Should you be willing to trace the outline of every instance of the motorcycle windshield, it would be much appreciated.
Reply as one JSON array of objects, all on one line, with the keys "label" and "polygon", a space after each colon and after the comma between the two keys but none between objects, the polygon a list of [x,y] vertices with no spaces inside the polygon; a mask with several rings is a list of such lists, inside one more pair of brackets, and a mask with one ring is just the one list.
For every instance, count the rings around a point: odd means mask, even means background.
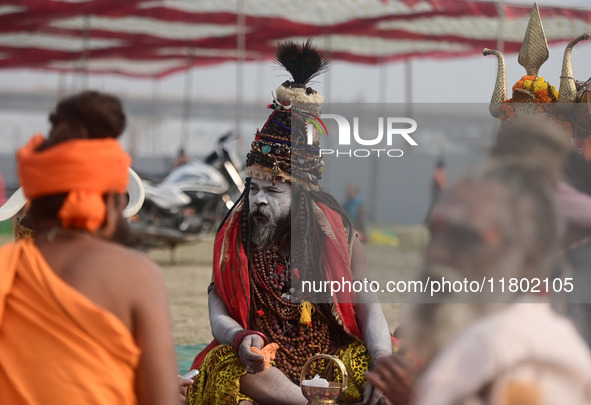
[{"label": "motorcycle windshield", "polygon": [[174,170],[165,178],[161,184],[167,186],[178,186],[184,189],[192,189],[213,192],[224,192],[228,187],[226,179],[214,168],[202,162],[196,161],[184,165]]}]

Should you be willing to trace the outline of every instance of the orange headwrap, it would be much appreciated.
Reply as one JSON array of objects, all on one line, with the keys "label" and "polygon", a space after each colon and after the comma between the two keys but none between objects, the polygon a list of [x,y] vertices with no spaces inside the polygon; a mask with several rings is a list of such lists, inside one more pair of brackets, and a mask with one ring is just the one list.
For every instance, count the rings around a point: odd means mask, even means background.
[{"label": "orange headwrap", "polygon": [[69,193],[58,214],[64,227],[96,231],[104,221],[106,209],[102,195],[110,191],[121,193],[125,192],[128,181],[128,168],[132,160],[115,139],[83,139],[66,141],[41,152],[35,150],[44,142],[44,138],[37,133],[17,154],[18,172],[25,196],[30,199],[53,194]]}]

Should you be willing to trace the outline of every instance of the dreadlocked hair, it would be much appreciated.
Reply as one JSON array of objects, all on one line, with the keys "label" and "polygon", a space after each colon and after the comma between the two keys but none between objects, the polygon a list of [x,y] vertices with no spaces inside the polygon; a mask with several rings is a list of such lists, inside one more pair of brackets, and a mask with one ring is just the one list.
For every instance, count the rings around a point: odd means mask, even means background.
[{"label": "dreadlocked hair", "polygon": [[315,218],[314,207],[317,203],[321,203],[336,212],[340,215],[344,226],[348,231],[348,238],[349,246],[354,236],[352,223],[346,212],[331,195],[321,190],[310,190],[297,183],[292,183],[292,194],[294,200],[292,204],[292,261],[291,266],[298,269],[302,278],[310,280],[317,279],[324,280],[324,273],[322,266],[322,256],[324,248],[323,243],[322,230]]},{"label": "dreadlocked hair", "polygon": [[[83,139],[102,139],[109,138],[118,139],[124,131],[126,124],[126,116],[120,99],[115,96],[97,91],[87,90],[65,98],[58,102],[54,110],[49,116],[51,127],[48,137],[45,142],[38,147],[37,151],[43,151],[68,140]],[[67,196],[67,192],[35,198],[31,202],[29,213],[31,219],[38,217],[56,217]],[[92,159],[92,155],[87,158]]]},{"label": "dreadlocked hair", "polygon": [[241,222],[240,226],[241,238],[241,243],[246,252],[248,247],[249,233],[249,222],[248,224],[249,204],[250,206],[249,199],[251,177],[247,177],[245,183],[245,189],[241,197],[244,202],[242,208]]},{"label": "dreadlocked hair", "polygon": [[491,152],[492,156],[491,162],[467,176],[468,179],[485,181],[490,180],[499,182],[507,188],[509,197],[506,222],[504,228],[509,241],[525,241],[530,248],[539,252],[546,271],[557,252],[564,227],[555,199],[555,192],[557,184],[561,179],[566,158],[570,150],[569,139],[564,131],[547,121],[520,120],[508,124],[499,131],[496,142]]}]

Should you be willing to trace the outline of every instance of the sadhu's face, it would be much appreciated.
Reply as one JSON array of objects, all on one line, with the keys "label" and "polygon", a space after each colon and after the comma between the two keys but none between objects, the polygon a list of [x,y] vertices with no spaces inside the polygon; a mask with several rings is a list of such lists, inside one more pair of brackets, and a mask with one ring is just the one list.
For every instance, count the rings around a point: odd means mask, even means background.
[{"label": "sadhu's face", "polygon": [[251,239],[255,246],[260,249],[269,247],[275,242],[286,236],[288,232],[289,220],[291,209],[291,184],[286,182],[277,182],[274,185],[271,181],[265,180],[252,179],[250,184],[249,197],[249,220],[251,232],[250,233]]},{"label": "sadhu's face", "polygon": [[494,181],[483,184],[477,184],[473,182],[461,181],[445,192],[435,205],[429,219],[429,226],[431,237],[425,253],[425,259],[427,267],[434,267],[442,266],[456,271],[463,277],[473,277],[490,273],[491,268],[500,265],[504,256],[507,252],[502,223],[507,207],[502,203],[507,201],[507,189]]},{"label": "sadhu's face", "polygon": [[274,185],[271,180],[262,180],[253,178],[250,183],[249,200],[249,210],[254,220],[258,223],[264,224],[267,223],[280,223],[284,221],[289,217],[291,210],[291,202],[292,198],[291,185],[289,182],[277,181]]}]

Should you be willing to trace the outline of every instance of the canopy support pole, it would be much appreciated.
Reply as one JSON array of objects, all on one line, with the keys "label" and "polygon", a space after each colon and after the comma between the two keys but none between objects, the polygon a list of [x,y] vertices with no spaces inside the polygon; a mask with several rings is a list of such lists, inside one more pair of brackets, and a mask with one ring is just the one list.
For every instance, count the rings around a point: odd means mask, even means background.
[{"label": "canopy support pole", "polygon": [[[371,158],[371,177],[370,182],[371,188],[370,192],[371,198],[371,211],[370,218],[373,223],[378,223],[379,196],[380,192],[379,183],[380,170],[379,165],[379,158]],[[388,91],[388,64],[383,57],[381,58],[379,64],[378,87],[379,116],[383,118],[386,113],[386,106]]]},{"label": "canopy support pole", "polygon": [[194,57],[194,48],[190,48],[188,51],[188,65],[185,73],[182,117],[181,138],[181,142],[179,147],[187,150],[189,138],[192,96],[192,80]]},{"label": "canopy support pole", "polygon": [[82,88],[87,90],[88,86],[88,75],[89,53],[90,25],[90,14],[85,14],[83,18],[83,39],[82,56],[80,74],[81,74]]},{"label": "canopy support pole", "polygon": [[157,140],[161,139],[160,138],[160,132],[159,128],[160,120],[160,104],[159,106],[160,98],[160,83],[157,77],[155,75],[152,80],[151,112],[151,117],[152,123],[151,128],[152,146],[152,150],[151,155],[156,157],[156,151],[160,149],[157,145]]},{"label": "canopy support pole", "polygon": [[[265,62],[261,61],[256,63],[256,96],[257,104],[260,103],[260,107],[266,105],[266,96],[264,93],[264,72]],[[265,109],[261,108],[257,108],[257,111],[260,110],[260,115],[257,121],[265,121],[266,117],[266,113]]]},{"label": "canopy support pole", "polygon": [[[324,93],[325,99],[329,101],[329,102],[333,102],[331,95],[332,90],[331,86],[332,82],[332,69],[328,69],[324,75]],[[332,58],[332,43],[330,35],[326,35],[324,39],[325,39],[325,48],[326,56],[330,61]]]},{"label": "canopy support pole", "polygon": [[242,133],[244,98],[244,91],[243,87],[244,83],[244,70],[245,48],[245,0],[237,0],[237,48],[236,59],[237,63],[236,68],[236,119],[235,126],[239,150],[243,150],[243,138]]},{"label": "canopy support pole", "polygon": [[505,5],[504,7],[505,0],[498,0],[497,7],[498,5],[498,26],[497,41],[497,45],[496,49],[502,53],[504,52],[504,37],[503,32],[505,24],[506,15],[505,14]]}]

